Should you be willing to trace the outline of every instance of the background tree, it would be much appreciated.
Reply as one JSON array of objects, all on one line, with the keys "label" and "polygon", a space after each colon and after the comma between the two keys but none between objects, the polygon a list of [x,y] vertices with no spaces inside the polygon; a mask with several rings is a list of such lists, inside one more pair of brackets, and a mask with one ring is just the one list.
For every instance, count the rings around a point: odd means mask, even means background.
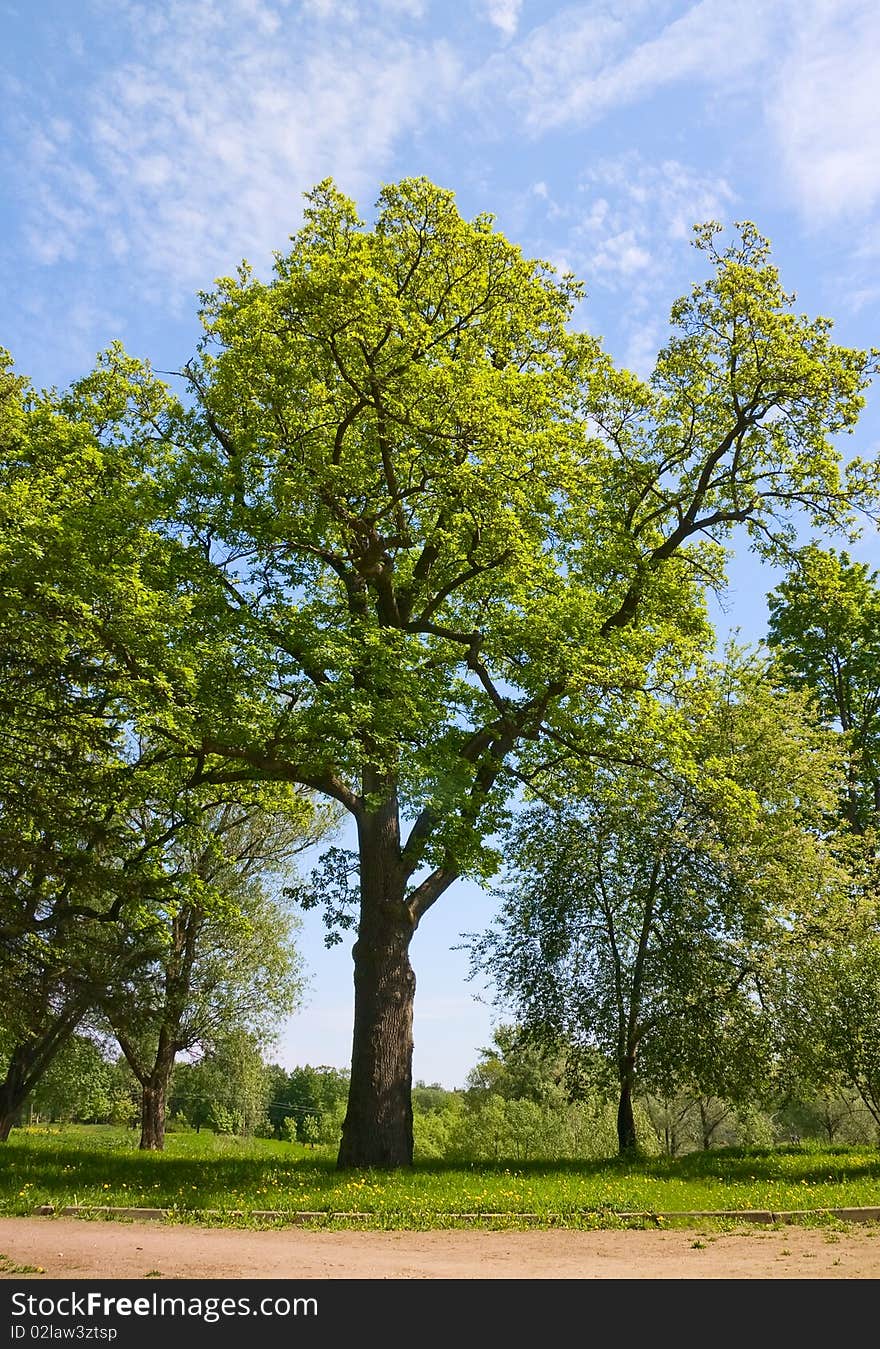
[{"label": "background tree", "polygon": [[235,1029],[265,1034],[282,1017],[292,1011],[302,987],[299,961],[293,946],[293,917],[266,888],[270,870],[281,870],[297,850],[310,845],[308,802],[301,800],[299,813],[265,809],[265,803],[254,800],[245,804],[223,801],[205,809],[198,826],[175,840],[166,858],[171,892],[167,903],[153,914],[148,937],[156,953],[148,963],[139,963],[134,976],[123,973],[109,985],[101,1000],[102,1009],[131,1068],[143,1088],[141,1149],[162,1149],[168,1088],[176,1055],[197,1047],[206,1048]]},{"label": "background tree", "polygon": [[53,1121],[106,1122],[113,1116],[117,1089],[113,1067],[96,1041],[87,1035],[73,1034],[54,1059],[31,1096],[30,1105],[35,1112]]},{"label": "background tree", "polygon": [[611,1085],[608,1064],[598,1055],[562,1041],[554,1041],[543,1035],[538,1038],[530,1038],[527,1027],[500,1024],[493,1033],[492,1044],[480,1051],[481,1058],[467,1076],[466,1091],[469,1100],[479,1100],[494,1094],[506,1099],[527,1099],[539,1103],[558,1103],[579,1098],[592,1093],[605,1094]]},{"label": "background tree", "polygon": [[340,1123],[340,1107],[348,1097],[348,1073],[328,1066],[313,1067],[307,1064],[293,1068],[274,1095],[269,1114],[279,1133],[286,1124],[287,1135],[301,1142],[331,1141],[337,1144],[339,1135],[335,1125]]},{"label": "background tree", "polygon": [[[805,953],[784,983],[779,1010],[787,1033],[786,1048],[799,1064],[803,1078],[818,1087],[825,1098],[838,1098],[854,1092],[871,1116],[880,1137],[880,938],[872,927],[846,943],[835,944]],[[826,1133],[834,1115],[840,1114],[840,1103],[836,1112],[827,1103],[823,1111]]]},{"label": "background tree", "polygon": [[272,1082],[263,1061],[261,1040],[252,1033],[239,1029],[232,1029],[214,1038],[206,1052],[196,1063],[176,1063],[169,1099],[172,1113],[183,1115],[198,1131],[205,1125],[216,1132],[249,1136],[262,1131],[268,1126],[267,1112]]},{"label": "background tree", "polygon": [[73,887],[61,907],[42,909],[38,903],[30,913],[33,892],[14,891],[0,906],[5,926],[0,944],[0,972],[4,993],[0,1013],[3,1078],[0,1087],[0,1141],[6,1141],[27,1099],[59,1053],[113,981],[127,975],[133,979],[151,950],[146,907],[140,904],[111,916],[109,911],[117,901],[88,887],[84,912],[77,912],[81,897]]},{"label": "background tree", "polygon": [[[618,764],[595,773],[588,794],[528,808],[510,830],[501,911],[494,928],[471,944],[475,968],[491,975],[500,997],[533,1032],[598,1048],[615,1067],[619,1085],[618,1144],[621,1154],[638,1147],[633,1100],[640,1083],[671,1099],[693,1083],[699,1095],[726,1094],[731,1083],[761,1074],[768,1057],[753,1052],[761,1040],[753,1001],[786,947],[823,928],[843,878],[817,831],[839,782],[836,744],[806,717],[799,699],[774,697],[759,667],[739,666],[701,685],[695,680],[683,696],[687,746],[685,758],[659,750],[653,768]],[[737,1049],[726,1062],[716,1056],[735,1043]]]},{"label": "background tree", "polygon": [[880,586],[877,573],[863,563],[852,562],[846,553],[810,545],[795,554],[789,574],[768,597],[770,616],[768,639],[781,673],[790,686],[810,690],[825,721],[843,731],[852,755],[843,807],[847,821],[859,834],[880,821]]},{"label": "background tree", "polygon": [[694,1146],[707,1150],[721,1138],[743,1140],[754,1135],[756,1119],[766,1119],[765,1133],[771,1133],[770,1116],[779,1092],[778,1034],[765,992],[766,968],[757,981],[750,979],[715,1009],[714,1017],[694,1016],[684,1028],[676,1018],[658,1023],[644,1044],[638,1069],[647,1111],[669,1155]]},{"label": "background tree", "polygon": [[0,959],[3,993],[0,1016],[6,1036],[5,1078],[0,1088],[0,1138],[6,1138],[22,1104],[114,972],[131,966],[124,933],[142,931],[144,914],[162,874],[155,855],[166,839],[141,830],[132,817],[157,785],[130,726],[139,678],[109,639],[108,615],[117,634],[147,624],[149,605],[140,569],[167,546],[146,524],[156,513],[156,436],[145,431],[165,397],[140,365],[114,349],[91,375],[63,394],[38,394],[12,375],[0,353],[0,706],[5,728],[0,753]]}]

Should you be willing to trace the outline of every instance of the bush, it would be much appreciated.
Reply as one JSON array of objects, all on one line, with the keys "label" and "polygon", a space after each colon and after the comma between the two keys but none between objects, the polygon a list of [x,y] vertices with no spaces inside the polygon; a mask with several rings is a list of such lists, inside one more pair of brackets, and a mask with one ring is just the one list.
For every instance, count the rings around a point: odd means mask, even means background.
[{"label": "bush", "polygon": [[450,1156],[453,1150],[452,1139],[462,1113],[460,1105],[440,1109],[432,1108],[427,1111],[414,1111],[414,1156],[420,1160],[442,1160]]},{"label": "bush", "polygon": [[278,1132],[282,1141],[292,1143],[298,1141],[298,1132],[295,1117],[287,1115],[280,1123]]},{"label": "bush", "polygon": [[[471,1161],[572,1159],[613,1155],[617,1149],[615,1116],[611,1107],[598,1101],[553,1105],[522,1099],[509,1100],[493,1094],[452,1119],[446,1129],[444,1157]],[[439,1132],[427,1138],[439,1147]]]}]

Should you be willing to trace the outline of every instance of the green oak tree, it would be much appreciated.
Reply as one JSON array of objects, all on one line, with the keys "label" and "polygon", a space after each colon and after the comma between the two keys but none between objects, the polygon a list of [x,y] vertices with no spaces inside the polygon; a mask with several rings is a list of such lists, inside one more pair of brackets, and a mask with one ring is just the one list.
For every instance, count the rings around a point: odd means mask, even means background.
[{"label": "green oak tree", "polygon": [[[157,418],[170,412],[170,400],[148,370],[113,347],[94,371],[63,393],[33,391],[0,356],[0,702],[6,732],[0,750],[0,920],[5,1076],[0,1085],[0,1138],[6,1137],[24,1102],[89,1010],[108,999],[110,986],[145,981],[168,945],[161,921],[182,896],[204,888],[203,878],[181,870],[195,833],[204,829],[205,796],[187,787],[188,768],[168,762],[167,748],[145,741],[137,732],[138,711],[187,679],[185,663],[157,622],[187,611],[187,594],[172,595],[167,570],[176,545],[152,526],[162,507],[159,485],[164,442]],[[276,797],[274,839],[303,840],[303,821],[330,818],[312,810],[304,793],[283,783]],[[241,835],[241,810],[233,821],[220,833]],[[251,847],[251,866],[267,860]]]},{"label": "green oak tree", "polygon": [[92,374],[64,393],[38,393],[13,373],[7,353],[0,353],[0,709],[5,727],[0,750],[0,954],[6,1058],[0,1092],[0,1138],[6,1138],[21,1105],[82,1018],[112,967],[120,968],[122,924],[137,923],[157,875],[156,852],[163,840],[145,836],[133,823],[132,812],[142,805],[151,779],[137,737],[130,736],[131,674],[107,639],[110,613],[116,631],[148,630],[149,597],[140,577],[145,558],[168,547],[147,523],[155,514],[155,455],[158,439],[142,430],[167,398],[138,365],[115,348]]},{"label": "green oak tree", "polygon": [[358,844],[358,899],[352,1068],[339,1166],[406,1166],[412,1159],[411,1062],[415,979],[408,953],[415,928],[458,876],[491,873],[497,859],[484,841],[498,826],[518,774],[538,754],[574,743],[582,753],[604,744],[639,692],[709,639],[701,588],[722,582],[724,539],[739,525],[766,551],[792,538],[791,512],[835,529],[874,498],[874,470],[853,460],[842,474],[833,436],[855,425],[875,357],[834,344],[828,321],[796,314],[757,231],[747,223],[726,248],[711,224],[695,235],[710,275],[672,308],[672,333],[647,383],[615,368],[596,339],[570,325],[582,287],[525,256],[496,229],[490,215],[462,219],[451,194],[420,178],[385,187],[371,226],[329,180],[309,194],[303,226],[265,281],[244,265],[203,299],[204,342],[184,368],[185,404],[142,417],[134,438],[163,444],[168,472],[162,472],[166,605],[149,628],[169,656],[141,650],[149,640],[130,626],[113,640],[131,670],[175,669],[138,686],[154,697],[152,723],[208,783],[267,777],[301,784],[341,804],[353,818]]}]

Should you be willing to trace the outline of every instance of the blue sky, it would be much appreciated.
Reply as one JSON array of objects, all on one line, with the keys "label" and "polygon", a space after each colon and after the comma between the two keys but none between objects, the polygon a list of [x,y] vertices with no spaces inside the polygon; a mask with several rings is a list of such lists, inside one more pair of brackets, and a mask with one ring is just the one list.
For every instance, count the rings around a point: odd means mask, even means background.
[{"label": "blue sky", "polygon": [[[420,173],[455,191],[463,214],[493,211],[500,227],[528,253],[577,272],[588,288],[576,321],[602,336],[616,359],[646,375],[666,330],[669,305],[701,272],[688,235],[695,221],[752,219],[771,238],[785,284],[797,292],[799,309],[834,317],[838,341],[880,346],[880,7],[870,0],[625,0],[568,4],[525,0],[0,0],[0,341],[37,385],[63,385],[89,368],[97,351],[115,338],[162,369],[179,368],[196,341],[195,294],[246,256],[261,274],[299,223],[303,192],[329,174],[368,215],[381,183]],[[491,900],[463,883],[431,911],[416,939],[415,1076],[459,1086],[491,1033],[491,1009],[474,1001],[463,954],[450,951],[462,931],[482,928],[491,917]],[[323,951],[320,920],[308,914],[302,945],[314,979],[309,1005],[286,1026],[277,1056],[283,1061],[347,1065],[351,1038],[351,964],[345,947]],[[743,557],[734,561],[722,623],[760,637],[772,575]],[[876,453],[880,445],[877,392],[846,452]],[[871,527],[853,552],[880,565],[877,532]]]}]

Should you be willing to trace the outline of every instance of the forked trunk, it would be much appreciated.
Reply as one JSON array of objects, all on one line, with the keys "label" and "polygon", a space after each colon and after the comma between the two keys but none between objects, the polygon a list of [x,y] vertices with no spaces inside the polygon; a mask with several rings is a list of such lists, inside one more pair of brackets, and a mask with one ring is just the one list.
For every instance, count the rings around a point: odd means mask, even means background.
[{"label": "forked trunk", "polygon": [[413,1122],[411,1098],[415,978],[408,955],[414,927],[405,907],[405,883],[400,866],[396,801],[390,800],[383,809],[360,821],[361,911],[357,940],[353,949],[355,997],[353,1043],[350,1087],[337,1164],[339,1168],[396,1168],[413,1164]]}]

